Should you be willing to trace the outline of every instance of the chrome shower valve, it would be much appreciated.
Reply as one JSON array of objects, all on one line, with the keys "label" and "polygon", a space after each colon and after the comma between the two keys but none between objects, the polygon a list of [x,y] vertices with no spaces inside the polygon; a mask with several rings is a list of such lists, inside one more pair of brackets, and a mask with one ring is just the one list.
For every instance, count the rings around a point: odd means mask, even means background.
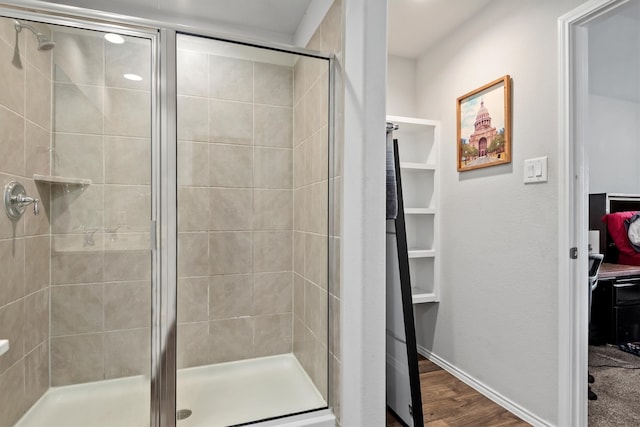
[{"label": "chrome shower valve", "polygon": [[9,218],[12,220],[16,220],[20,218],[24,212],[26,206],[33,204],[33,209],[34,215],[39,215],[39,205],[40,203],[39,199],[27,196],[23,185],[15,181],[13,181],[5,186],[4,197],[4,201],[5,209]]}]

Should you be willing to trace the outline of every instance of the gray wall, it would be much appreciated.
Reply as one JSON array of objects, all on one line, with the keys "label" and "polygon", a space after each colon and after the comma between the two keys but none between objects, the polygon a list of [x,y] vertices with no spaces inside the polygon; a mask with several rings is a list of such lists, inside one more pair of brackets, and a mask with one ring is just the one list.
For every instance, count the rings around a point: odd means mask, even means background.
[{"label": "gray wall", "polygon": [[416,71],[417,63],[416,59],[399,57],[394,55],[388,55],[387,60],[387,114],[391,115],[411,117],[416,117],[416,112],[418,95],[416,92]]},{"label": "gray wall", "polygon": [[[558,231],[558,192],[555,156],[557,149],[557,18],[580,4],[580,0],[513,1],[497,0],[417,59],[417,116],[442,121],[441,156],[441,303],[416,306],[417,339],[419,344],[541,420],[556,425],[558,418],[558,285],[557,237]],[[512,106],[513,116],[513,162],[508,165],[461,173],[456,172],[456,98],[505,74],[513,78]],[[523,186],[523,159],[549,155],[549,183]],[[396,78],[412,79],[412,73],[408,70]],[[388,105],[390,114],[399,114],[393,105]],[[397,67],[389,66],[391,79]],[[390,81],[389,88],[398,87]]]},{"label": "gray wall", "polygon": [[632,6],[635,10],[624,7],[615,14],[589,26],[589,115],[589,127],[586,152],[589,168],[589,191],[593,193],[603,192],[640,193],[640,170],[637,166],[637,160],[640,155],[640,146],[638,142],[640,135],[640,53],[640,39],[639,22],[637,18],[640,6]]}]

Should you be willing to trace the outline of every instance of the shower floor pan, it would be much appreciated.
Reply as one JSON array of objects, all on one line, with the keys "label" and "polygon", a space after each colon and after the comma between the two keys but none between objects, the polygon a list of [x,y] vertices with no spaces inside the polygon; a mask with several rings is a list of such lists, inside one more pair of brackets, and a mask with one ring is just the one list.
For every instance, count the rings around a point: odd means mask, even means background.
[{"label": "shower floor pan", "polygon": [[[326,403],[292,353],[276,356],[184,369],[178,372],[177,410],[189,410],[192,414],[176,423],[178,427],[211,427],[232,425],[326,407]],[[60,387],[50,388],[43,396],[14,427],[149,427],[149,382],[142,376],[138,376]]]}]

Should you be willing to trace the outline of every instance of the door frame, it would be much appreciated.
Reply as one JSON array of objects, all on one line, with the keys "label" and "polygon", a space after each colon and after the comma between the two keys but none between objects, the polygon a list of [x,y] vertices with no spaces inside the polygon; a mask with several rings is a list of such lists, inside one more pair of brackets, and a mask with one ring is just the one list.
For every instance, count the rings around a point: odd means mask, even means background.
[{"label": "door frame", "polygon": [[[632,0],[591,0],[559,18],[558,23],[558,74],[559,116],[558,120],[559,140],[558,162],[559,166],[559,248],[559,292],[558,299],[559,341],[558,400],[558,425],[579,427],[588,425],[588,404],[587,395],[589,296],[587,283],[588,259],[588,160],[585,154],[585,142],[588,107],[588,24]],[[570,254],[571,248],[577,248],[577,258],[573,260]]]}]

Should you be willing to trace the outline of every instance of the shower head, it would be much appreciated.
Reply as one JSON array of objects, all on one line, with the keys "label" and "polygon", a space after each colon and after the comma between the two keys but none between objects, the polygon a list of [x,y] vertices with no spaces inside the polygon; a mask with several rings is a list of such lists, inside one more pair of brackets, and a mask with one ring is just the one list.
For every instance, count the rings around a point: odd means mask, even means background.
[{"label": "shower head", "polygon": [[47,51],[53,49],[55,46],[55,42],[52,41],[44,35],[31,26],[27,24],[22,23],[18,20],[14,20],[14,25],[16,33],[20,33],[23,28],[24,28],[32,32],[35,36],[38,42],[38,46],[37,49],[41,51]]},{"label": "shower head", "polygon": [[56,45],[54,41],[50,40],[44,36],[42,35],[38,36],[37,34],[38,43],[38,47],[37,49],[41,51],[45,51],[52,50],[55,46]]}]

